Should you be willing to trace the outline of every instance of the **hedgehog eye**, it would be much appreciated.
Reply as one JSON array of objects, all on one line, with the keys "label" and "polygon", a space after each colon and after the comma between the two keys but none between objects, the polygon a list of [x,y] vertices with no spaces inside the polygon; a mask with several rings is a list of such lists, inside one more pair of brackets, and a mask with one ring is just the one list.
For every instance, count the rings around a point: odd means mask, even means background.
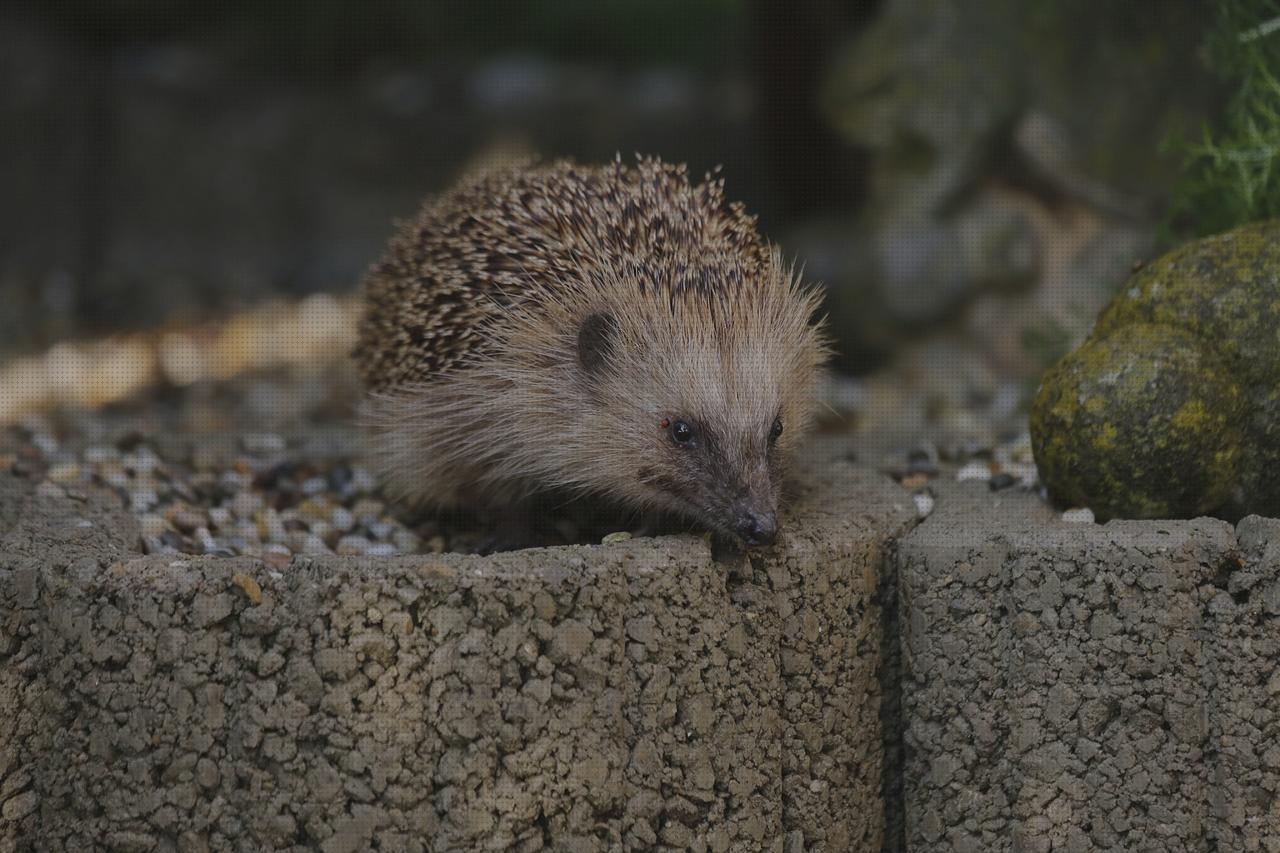
[{"label": "hedgehog eye", "polygon": [[775,418],[769,434],[769,441],[771,445],[777,441],[783,431],[783,424],[780,416]]},{"label": "hedgehog eye", "polygon": [[674,442],[680,445],[688,445],[693,441],[695,434],[694,430],[686,421],[678,420],[671,423],[669,427],[670,436]]}]

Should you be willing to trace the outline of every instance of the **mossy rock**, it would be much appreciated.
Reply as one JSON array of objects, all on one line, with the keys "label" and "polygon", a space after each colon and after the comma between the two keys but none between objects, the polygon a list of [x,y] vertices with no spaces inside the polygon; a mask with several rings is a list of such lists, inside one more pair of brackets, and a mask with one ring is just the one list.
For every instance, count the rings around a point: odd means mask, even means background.
[{"label": "mossy rock", "polygon": [[1032,445],[1043,481],[1058,501],[1091,508],[1099,518],[1172,518],[1211,514],[1280,514],[1280,320],[1280,220],[1253,224],[1185,245],[1138,270],[1100,316],[1089,339],[1046,373],[1031,408]]}]

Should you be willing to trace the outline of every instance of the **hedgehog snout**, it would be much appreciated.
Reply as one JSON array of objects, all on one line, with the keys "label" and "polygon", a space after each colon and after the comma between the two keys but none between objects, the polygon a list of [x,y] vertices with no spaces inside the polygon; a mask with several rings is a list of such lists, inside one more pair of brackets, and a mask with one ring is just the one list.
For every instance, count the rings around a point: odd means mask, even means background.
[{"label": "hedgehog snout", "polygon": [[747,546],[766,546],[774,543],[777,533],[777,522],[776,513],[772,511],[763,511],[755,509],[741,509],[738,514],[735,523],[735,531]]}]

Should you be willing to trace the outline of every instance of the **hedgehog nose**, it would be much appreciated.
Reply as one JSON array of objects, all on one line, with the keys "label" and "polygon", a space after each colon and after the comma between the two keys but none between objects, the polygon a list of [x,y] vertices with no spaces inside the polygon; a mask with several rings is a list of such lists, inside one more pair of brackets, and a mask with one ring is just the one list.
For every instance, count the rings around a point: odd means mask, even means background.
[{"label": "hedgehog nose", "polygon": [[776,516],[772,513],[758,513],[750,511],[745,511],[740,516],[737,525],[737,533],[748,546],[769,545],[775,541],[777,532]]}]

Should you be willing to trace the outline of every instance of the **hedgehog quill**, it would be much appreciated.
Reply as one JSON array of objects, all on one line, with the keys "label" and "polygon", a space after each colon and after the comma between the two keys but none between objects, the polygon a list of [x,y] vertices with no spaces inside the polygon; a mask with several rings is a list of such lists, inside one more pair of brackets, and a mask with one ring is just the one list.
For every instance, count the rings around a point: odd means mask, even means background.
[{"label": "hedgehog quill", "polygon": [[786,459],[810,420],[817,374],[828,352],[818,312],[820,291],[806,284],[759,233],[741,203],[725,201],[723,179],[714,174],[695,184],[684,166],[641,157],[633,164],[580,165],[569,161],[496,170],[463,182],[403,223],[363,282],[365,308],[355,355],[367,393],[363,411],[375,467],[393,498],[436,507],[465,506],[514,511],[546,492],[595,495],[632,510],[672,512],[750,547],[774,542]]}]

